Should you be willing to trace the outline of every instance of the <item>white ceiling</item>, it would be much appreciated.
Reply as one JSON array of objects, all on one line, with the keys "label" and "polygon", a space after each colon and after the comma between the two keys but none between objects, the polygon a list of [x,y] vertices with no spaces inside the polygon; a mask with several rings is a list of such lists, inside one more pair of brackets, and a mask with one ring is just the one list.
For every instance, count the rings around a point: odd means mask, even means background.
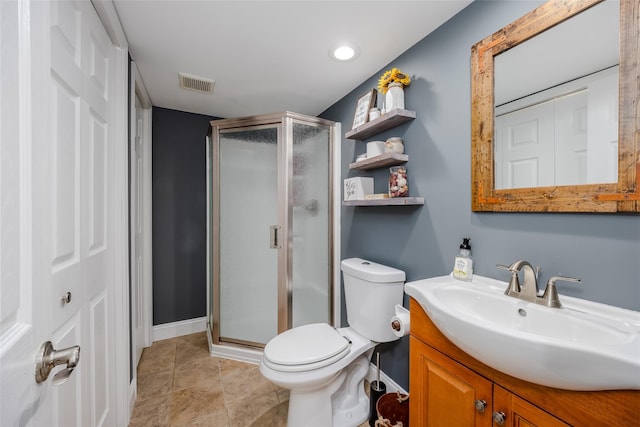
[{"label": "white ceiling", "polygon": [[[113,0],[128,41],[131,56],[136,63],[154,106],[226,118],[264,114],[288,110],[311,115],[319,114],[380,70],[401,54],[468,5],[472,0],[313,1],[309,0],[286,1],[152,0]],[[215,80],[213,95],[179,88],[178,72]],[[329,48],[342,41],[354,42],[360,49],[359,57],[351,62],[339,63],[329,58]]]}]

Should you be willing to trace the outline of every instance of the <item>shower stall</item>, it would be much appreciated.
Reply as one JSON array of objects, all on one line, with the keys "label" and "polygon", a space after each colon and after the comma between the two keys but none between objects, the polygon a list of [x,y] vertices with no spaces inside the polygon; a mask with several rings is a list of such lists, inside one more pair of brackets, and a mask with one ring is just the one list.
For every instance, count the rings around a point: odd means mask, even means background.
[{"label": "shower stall", "polygon": [[335,146],[339,139],[340,125],[330,121],[289,112],[278,114],[212,121],[207,139],[208,157],[208,192],[209,198],[207,324],[212,354],[240,359],[253,360],[265,344],[277,334],[293,327],[309,323],[326,322],[339,326],[339,313],[334,313],[333,306],[339,311],[339,172],[339,150]]}]

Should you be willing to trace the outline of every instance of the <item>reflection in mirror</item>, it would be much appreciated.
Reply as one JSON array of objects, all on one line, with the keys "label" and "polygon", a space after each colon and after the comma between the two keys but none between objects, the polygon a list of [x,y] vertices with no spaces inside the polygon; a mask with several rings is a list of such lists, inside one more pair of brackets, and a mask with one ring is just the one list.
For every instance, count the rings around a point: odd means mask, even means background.
[{"label": "reflection in mirror", "polygon": [[[475,44],[471,50],[472,211],[504,212],[640,212],[640,44],[640,3],[636,0],[550,0]],[[517,152],[532,140],[553,140],[548,148]],[[576,71],[572,66],[597,57],[599,62]],[[588,33],[577,34],[575,29],[583,18],[587,20]],[[580,42],[559,50],[565,38]],[[549,159],[543,170],[538,168],[538,159]],[[589,21],[593,17],[605,20],[597,23]],[[564,62],[558,65],[556,57],[565,58]],[[605,48],[618,42],[619,48]],[[540,50],[536,55],[529,50]]]},{"label": "reflection in mirror", "polygon": [[494,131],[495,189],[501,189],[605,183],[616,183],[618,178],[618,93],[620,1],[606,0],[494,57]]}]

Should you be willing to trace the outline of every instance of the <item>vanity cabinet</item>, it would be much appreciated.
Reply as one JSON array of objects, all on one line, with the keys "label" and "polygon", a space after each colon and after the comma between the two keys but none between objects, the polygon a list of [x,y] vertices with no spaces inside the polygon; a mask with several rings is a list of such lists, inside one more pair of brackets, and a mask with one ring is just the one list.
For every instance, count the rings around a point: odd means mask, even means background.
[{"label": "vanity cabinet", "polygon": [[[492,385],[490,381],[443,355],[412,335],[410,342],[410,416],[412,425],[427,427],[452,426],[478,427],[491,426]],[[481,411],[475,409],[476,401],[480,405],[484,406]]]},{"label": "vanity cabinet", "polygon": [[[587,392],[563,390],[542,386],[517,379],[487,366],[465,353],[448,340],[431,321],[418,302],[411,297],[410,306],[411,336],[410,341],[410,376],[409,381],[411,426],[416,427],[456,426],[463,427],[493,426],[526,427],[587,426],[640,426],[640,391],[626,390]],[[504,421],[501,425],[492,418],[497,411],[504,415]]]},{"label": "vanity cabinet", "polygon": [[416,338],[411,336],[411,378],[416,380],[410,386],[411,399],[409,404],[414,404],[411,410],[411,420],[425,427],[447,426],[474,427],[492,426],[494,411],[497,418],[503,417],[504,423],[495,425],[513,426],[535,426],[556,427],[569,426],[567,424],[536,407],[448,357]]},{"label": "vanity cabinet", "polygon": [[[347,139],[363,140],[389,129],[393,128],[416,118],[416,112],[402,109],[395,109],[382,116],[364,124],[344,134]],[[349,168],[356,170],[366,170],[402,164],[408,162],[408,156],[403,154],[390,153],[386,153],[363,161],[351,163]],[[357,200],[343,201],[343,206],[360,206],[405,205],[424,205],[424,197],[400,197],[395,198],[364,200]]]}]

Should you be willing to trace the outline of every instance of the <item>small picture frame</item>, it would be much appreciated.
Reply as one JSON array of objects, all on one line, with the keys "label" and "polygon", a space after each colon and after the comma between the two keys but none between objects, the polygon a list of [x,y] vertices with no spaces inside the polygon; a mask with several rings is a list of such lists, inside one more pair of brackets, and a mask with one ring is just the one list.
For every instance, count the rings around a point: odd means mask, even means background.
[{"label": "small picture frame", "polygon": [[352,130],[366,123],[368,120],[369,110],[376,104],[377,90],[372,88],[370,91],[358,98],[358,99],[353,121]]}]

